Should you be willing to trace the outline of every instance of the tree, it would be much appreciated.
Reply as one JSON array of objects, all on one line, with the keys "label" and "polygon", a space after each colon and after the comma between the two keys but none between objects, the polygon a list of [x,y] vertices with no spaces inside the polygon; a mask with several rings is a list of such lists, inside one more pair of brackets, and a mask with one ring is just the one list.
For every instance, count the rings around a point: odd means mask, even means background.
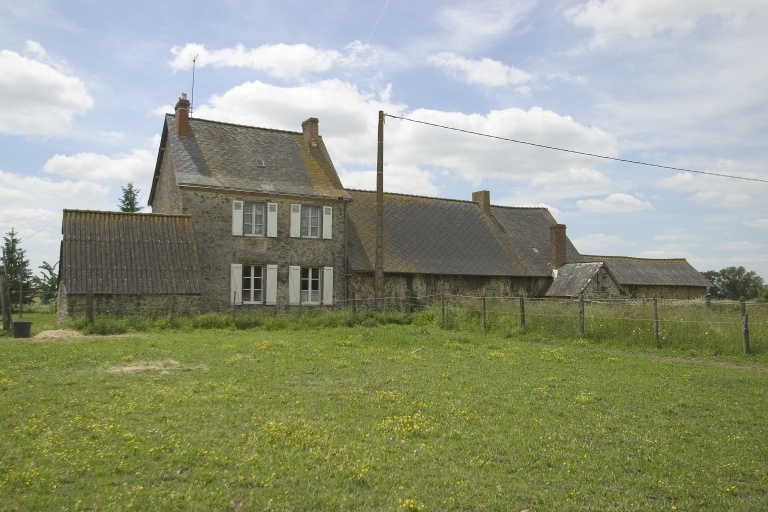
[{"label": "tree", "polygon": [[122,197],[120,201],[119,207],[122,212],[138,212],[143,208],[138,206],[138,197],[140,190],[135,188],[132,182],[129,182],[125,187],[121,187],[122,191]]},{"label": "tree", "polygon": [[22,304],[28,304],[32,302],[33,298],[30,285],[31,275],[29,268],[29,262],[25,256],[26,252],[20,247],[21,240],[18,238],[18,234],[13,228],[5,235],[2,253],[2,265],[0,265],[0,270],[7,278],[5,282],[13,304],[19,304],[19,290],[22,290],[21,297]]},{"label": "tree", "polygon": [[753,271],[748,271],[742,266],[737,267],[728,267],[718,271],[711,271],[703,272],[703,274],[714,286],[708,290],[709,296],[715,299],[738,300],[742,297],[746,299],[754,299],[759,297],[763,291],[764,286],[763,279]]},{"label": "tree", "polygon": [[36,276],[32,277],[32,282],[36,293],[40,298],[43,304],[49,304],[52,300],[56,298],[58,290],[58,277],[56,273],[56,268],[58,265],[58,261],[56,264],[52,265],[44,261],[42,265],[38,268],[43,271],[41,276]]}]

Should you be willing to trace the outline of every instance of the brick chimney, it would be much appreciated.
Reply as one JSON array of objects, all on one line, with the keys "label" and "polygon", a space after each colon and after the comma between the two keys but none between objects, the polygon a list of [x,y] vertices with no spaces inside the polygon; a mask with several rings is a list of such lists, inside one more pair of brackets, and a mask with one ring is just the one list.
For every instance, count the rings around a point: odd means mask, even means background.
[{"label": "brick chimney", "polygon": [[189,120],[190,102],[187,98],[186,93],[182,93],[175,107],[175,117],[179,138],[185,138],[189,135],[190,129]]},{"label": "brick chimney", "polygon": [[486,214],[490,214],[490,194],[487,190],[472,192],[472,201],[477,203],[481,210]]},{"label": "brick chimney", "polygon": [[550,267],[554,269],[558,269],[566,263],[566,225],[562,224],[555,224],[550,226]]},{"label": "brick chimney", "polygon": [[313,117],[306,120],[302,123],[302,129],[304,136],[306,142],[309,148],[313,148],[317,147],[319,138],[318,126],[319,120]]}]

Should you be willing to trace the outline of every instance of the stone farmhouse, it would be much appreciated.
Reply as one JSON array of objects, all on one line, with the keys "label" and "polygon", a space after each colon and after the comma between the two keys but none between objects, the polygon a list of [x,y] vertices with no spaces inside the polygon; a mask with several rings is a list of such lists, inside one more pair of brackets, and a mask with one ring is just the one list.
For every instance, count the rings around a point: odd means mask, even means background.
[{"label": "stone farmhouse", "polygon": [[[149,200],[153,213],[137,214],[65,210],[60,268],[59,319],[83,313],[88,298],[97,310],[127,311],[145,308],[174,308],[181,311],[220,311],[227,310],[282,311],[296,306],[325,308],[344,307],[355,301],[369,305],[375,296],[376,238],[376,192],[344,189],[320,134],[316,117],[305,120],[299,133],[190,118],[187,97],[182,94],[173,113],[166,115]],[[581,255],[567,237],[565,225],[558,224],[546,208],[517,208],[492,205],[489,191],[477,191],[467,201],[383,193],[383,248],[384,297],[399,298],[440,294],[500,296],[570,296],[704,298],[709,282],[684,260],[654,260]]]}]

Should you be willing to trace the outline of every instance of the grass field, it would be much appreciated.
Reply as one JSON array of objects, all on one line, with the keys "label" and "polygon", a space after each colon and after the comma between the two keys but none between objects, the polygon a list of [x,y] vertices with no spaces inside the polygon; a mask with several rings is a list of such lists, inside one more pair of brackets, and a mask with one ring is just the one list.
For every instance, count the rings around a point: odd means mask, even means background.
[{"label": "grass field", "polygon": [[[442,330],[417,324],[287,330],[210,329],[27,340],[0,338],[0,510],[401,510],[768,510],[768,366],[753,359],[683,357],[663,351],[640,353],[582,340],[549,341]],[[34,317],[33,335],[47,321]]]}]

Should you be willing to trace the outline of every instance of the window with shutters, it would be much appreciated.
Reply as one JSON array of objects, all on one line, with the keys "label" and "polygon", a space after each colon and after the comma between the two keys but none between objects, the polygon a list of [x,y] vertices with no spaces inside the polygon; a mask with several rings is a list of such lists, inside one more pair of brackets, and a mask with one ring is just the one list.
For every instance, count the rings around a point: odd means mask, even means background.
[{"label": "window with shutters", "polygon": [[275,305],[277,293],[277,264],[260,265],[242,264],[231,264],[231,304],[235,305],[250,304],[258,304]]},{"label": "window with shutters", "polygon": [[258,236],[277,237],[277,203],[272,203],[245,201],[233,201],[232,208],[232,234],[239,236]]},{"label": "window with shutters", "polygon": [[333,267],[311,267],[289,266],[289,304],[314,304],[333,305]]},{"label": "window with shutters", "polygon": [[291,218],[290,237],[332,239],[332,227],[333,207],[327,206],[293,204],[291,207]]}]

